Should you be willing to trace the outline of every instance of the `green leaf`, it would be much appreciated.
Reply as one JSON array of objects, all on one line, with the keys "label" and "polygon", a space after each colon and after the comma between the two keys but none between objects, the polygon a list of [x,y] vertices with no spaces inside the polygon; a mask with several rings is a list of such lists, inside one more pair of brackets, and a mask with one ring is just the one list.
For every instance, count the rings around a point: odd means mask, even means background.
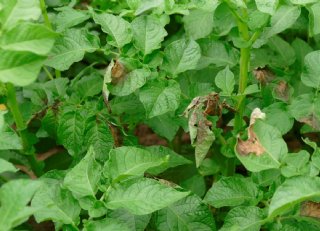
[{"label": "green leaf", "polygon": [[59,12],[54,20],[54,24],[56,25],[56,31],[58,32],[62,32],[67,29],[82,23],[90,18],[90,14],[86,11],[84,11],[76,10],[70,7],[61,7],[63,8],[58,8],[58,10]]},{"label": "green leaf", "polygon": [[[187,34],[193,39],[195,40],[206,37],[207,36],[212,32],[213,28],[213,16],[215,8],[213,8],[209,10],[197,9],[191,10],[189,14],[184,16],[183,20],[185,29]],[[217,7],[218,5],[218,1],[216,6]]]},{"label": "green leaf", "polygon": [[289,66],[294,63],[296,58],[294,49],[290,46],[290,44],[280,37],[278,36],[274,36],[268,40],[268,44],[271,50],[272,50],[278,54],[280,54],[279,55],[275,57],[275,59],[279,66]]},{"label": "green leaf", "polygon": [[123,47],[126,44],[130,43],[132,39],[132,33],[130,23],[123,19],[121,17],[106,13],[100,14],[93,13],[93,18],[95,22],[96,23],[100,25],[101,25],[102,31],[106,33],[113,38],[111,39],[113,40],[108,41],[109,44],[115,46],[119,48]]},{"label": "green leaf", "polygon": [[0,131],[0,137],[1,135],[0,144],[0,150],[8,150],[15,149],[19,150],[23,148],[22,142],[20,138],[16,133],[9,131],[8,132],[4,131]]},{"label": "green leaf", "polygon": [[15,85],[20,86],[25,86],[35,81],[42,66],[45,57],[34,54],[29,52],[15,51],[4,50],[0,49],[0,81],[5,82],[3,83],[10,82]]},{"label": "green leaf", "polygon": [[[136,11],[135,10],[135,15],[139,15],[147,11],[154,9],[161,8],[159,9],[163,8],[164,2],[165,1],[159,0],[138,0],[135,7]],[[131,0],[131,2],[134,2],[136,0]]]},{"label": "green leaf", "polygon": [[293,99],[292,103],[289,106],[289,110],[291,114],[296,120],[301,122],[307,124],[316,130],[320,130],[320,97],[312,94],[302,94],[304,95],[300,95]]},{"label": "green leaf", "polygon": [[263,210],[257,207],[251,206],[246,207],[242,206],[234,208],[230,210],[225,218],[224,223],[220,231],[227,231],[231,230],[244,231],[259,231],[261,226],[264,222],[265,214]]},{"label": "green leaf", "polygon": [[131,213],[137,215],[145,215],[166,207],[179,200],[187,196],[190,192],[180,192],[170,187],[168,187],[160,183],[155,180],[146,178],[140,178],[136,179],[128,180],[116,185],[111,189],[109,194],[107,198],[107,207],[110,209],[114,209],[123,208],[127,210]]},{"label": "green leaf", "polygon": [[107,231],[130,231],[130,228],[125,224],[118,221],[114,219],[108,218],[103,218],[105,219],[97,220],[90,220],[85,223],[83,231],[96,231],[100,230]]},{"label": "green leaf", "polygon": [[282,184],[277,188],[271,200],[269,208],[269,217],[274,217],[278,215],[282,214],[293,208],[297,204],[303,201],[318,197],[320,196],[320,178],[318,177],[299,176],[297,177],[289,178]]},{"label": "green leaf", "polygon": [[102,167],[95,159],[95,155],[94,148],[90,147],[85,157],[74,167],[67,173],[64,182],[64,186],[68,188],[72,192],[75,197],[79,198],[87,196],[95,197],[95,195],[98,189],[98,183],[100,179]]},{"label": "green leaf", "polygon": [[320,87],[320,66],[318,65],[320,61],[320,51],[314,51],[312,52],[311,52],[306,55],[304,60],[305,64],[303,71],[301,75],[301,79],[302,83],[309,87],[315,88],[318,90]]},{"label": "green leaf", "polygon": [[168,35],[167,34],[166,30],[164,29],[160,19],[153,16],[139,16],[132,21],[132,26],[134,45],[146,55],[151,53],[152,51],[161,47],[161,43],[164,39],[164,37]]},{"label": "green leaf", "polygon": [[222,94],[231,95],[234,89],[235,83],[234,74],[230,70],[228,65],[224,70],[219,71],[215,78],[215,82],[216,86],[222,90]]},{"label": "green leaf", "polygon": [[131,176],[143,176],[144,172],[153,167],[161,165],[169,161],[169,155],[161,156],[156,153],[150,152],[146,150],[134,147],[126,147],[124,146],[111,150],[109,154],[109,159],[106,164],[105,169],[106,175],[109,175],[113,182],[117,182]]},{"label": "green leaf", "polygon": [[303,40],[299,38],[296,38],[291,44],[295,51],[296,55],[296,60],[301,70],[304,65],[304,59],[307,54],[313,51],[313,50],[309,44]]},{"label": "green leaf", "polygon": [[201,57],[198,63],[198,67],[204,68],[205,67],[211,64],[215,64],[218,67],[223,67],[228,65],[229,67],[233,67],[238,63],[239,57],[239,52],[235,49],[228,46],[228,45],[223,43],[219,41],[215,41],[211,39],[202,39],[198,41],[201,48]]},{"label": "green leaf", "polygon": [[319,1],[317,0],[291,0],[289,1],[293,4],[300,5],[304,5],[312,3],[316,3]]},{"label": "green leaf", "polygon": [[71,156],[79,155],[83,148],[82,146],[83,142],[85,126],[85,122],[86,116],[85,118],[84,112],[79,109],[75,108],[74,110],[64,112],[59,119],[59,122],[57,132],[58,143],[63,145],[63,146],[67,148],[67,149]]},{"label": "green leaf", "polygon": [[232,29],[233,28],[237,26],[236,21],[233,16],[233,14],[230,8],[227,3],[223,2],[216,8],[214,15],[214,21],[213,19],[214,25],[214,31],[216,35],[221,36],[228,35]]},{"label": "green leaf", "polygon": [[310,157],[310,155],[307,151],[303,150],[301,150],[297,153],[289,153],[284,157],[282,161],[281,172],[282,175],[288,178],[295,176],[303,175],[307,175],[310,171],[310,165],[308,165]]},{"label": "green leaf", "polygon": [[[238,158],[241,162],[248,170],[253,172],[257,172],[268,169],[276,168],[280,168],[280,161],[287,152],[287,146],[283,139],[281,134],[278,129],[258,119],[253,125],[253,131],[256,136],[257,141],[253,142],[253,149],[245,147],[241,150],[244,147],[240,147],[242,142],[247,142],[242,140],[239,144],[239,138],[235,147],[235,151]],[[263,153],[256,153],[252,152],[256,147],[256,145],[261,145],[263,149]]]},{"label": "green leaf", "polygon": [[279,1],[280,0],[255,0],[258,10],[264,13],[269,13],[267,14],[273,15],[275,12],[277,8]]},{"label": "green leaf", "polygon": [[148,118],[150,118],[164,114],[171,111],[175,111],[178,107],[180,102],[180,96],[181,92],[179,84],[175,80],[161,81],[156,80],[152,81],[149,81],[144,87],[140,89],[139,94],[139,98],[143,105],[146,111]]},{"label": "green leaf", "polygon": [[231,177],[225,177],[214,183],[207,193],[204,199],[206,202],[215,207],[218,208],[226,206],[250,205],[254,205],[258,203],[257,196],[258,198],[258,188],[256,184],[252,182],[251,178]]},{"label": "green leaf", "polygon": [[197,230],[206,231],[212,231],[216,230],[215,223],[212,217],[212,215],[207,205],[204,204],[198,196],[194,195],[190,195],[161,210],[156,213],[156,224],[157,230],[162,231],[186,231],[184,230],[193,231],[199,231]]},{"label": "green leaf", "polygon": [[75,83],[73,88],[74,90],[73,95],[78,96],[79,96],[81,102],[82,101],[88,97],[92,97],[98,94],[101,94],[103,84],[103,80],[101,75],[95,72],[92,72],[91,74],[87,76],[83,76],[81,79],[76,82]]},{"label": "green leaf", "polygon": [[0,231],[8,231],[22,223],[26,221],[37,209],[27,206],[29,202],[32,198],[36,191],[37,191],[41,184],[39,181],[35,181],[27,179],[20,179],[18,180],[13,180],[3,185],[0,189],[0,200],[1,204],[0,211]]},{"label": "green leaf", "polygon": [[24,51],[28,51],[40,55],[45,55],[49,53],[53,46],[57,34],[43,25],[38,24],[26,23],[21,23],[16,26],[2,35],[0,39],[0,47],[5,50]]},{"label": "green leaf", "polygon": [[32,201],[31,206],[38,209],[34,215],[37,222],[39,223],[43,221],[50,220],[61,223],[66,224],[70,224],[75,225],[79,223],[80,207],[78,201],[74,198],[69,190],[61,188],[60,181],[50,178],[44,178],[40,180],[44,183],[36,192]]},{"label": "green leaf", "polygon": [[0,174],[4,172],[17,172],[18,170],[14,165],[6,160],[0,158]]},{"label": "green leaf", "polygon": [[181,39],[171,43],[166,47],[164,52],[165,54],[162,68],[173,76],[173,77],[180,73],[184,72],[185,71],[195,69],[199,60],[201,56],[201,52],[200,47],[196,42],[192,40]]},{"label": "green leaf", "polygon": [[86,146],[88,147],[92,146],[96,154],[96,157],[98,160],[105,161],[108,159],[108,155],[109,151],[113,148],[114,144],[114,142],[112,134],[107,123],[101,119],[95,116],[93,116],[86,121],[86,127],[85,138],[84,138]]},{"label": "green leaf", "polygon": [[138,89],[142,87],[146,82],[151,73],[146,69],[135,69],[129,73],[123,78],[115,85],[109,85],[109,89],[112,94],[114,95],[121,96],[125,96],[130,94],[134,92]]},{"label": "green leaf", "polygon": [[147,170],[147,172],[153,174],[153,175],[157,175],[161,173],[170,168],[172,168],[181,165],[190,164],[193,162],[189,160],[178,154],[169,148],[162,146],[147,146],[149,147],[145,147],[145,149],[159,157],[163,158],[164,159],[168,158],[168,161],[167,161],[160,165],[155,167],[153,167]]},{"label": "green leaf", "polygon": [[2,6],[0,12],[0,21],[2,29],[8,29],[12,27],[20,21],[32,20],[36,20],[40,17],[41,13],[39,2],[38,0],[0,0],[0,5]]},{"label": "green leaf", "polygon": [[320,3],[316,0],[313,1],[319,3],[314,4],[308,8],[309,12],[309,26],[310,36],[318,35],[320,32],[320,22],[319,24],[320,18]]},{"label": "green leaf", "polygon": [[86,51],[90,53],[93,52],[100,47],[99,40],[97,36],[90,33],[85,29],[69,29],[63,32],[61,37],[57,39],[50,55],[45,64],[58,70],[63,71],[68,69],[74,62],[78,62],[82,60]]},{"label": "green leaf", "polygon": [[123,224],[126,224],[128,228],[132,231],[144,231],[146,228],[150,220],[151,216],[152,215],[134,215],[123,209],[119,209],[115,210],[109,210],[107,216],[113,219],[118,221]]}]

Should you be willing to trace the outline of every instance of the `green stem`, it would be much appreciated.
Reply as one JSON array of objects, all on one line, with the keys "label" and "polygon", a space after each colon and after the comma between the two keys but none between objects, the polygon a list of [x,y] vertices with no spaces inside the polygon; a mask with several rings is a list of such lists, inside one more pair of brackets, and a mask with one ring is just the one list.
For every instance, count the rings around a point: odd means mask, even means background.
[{"label": "green stem", "polygon": [[35,174],[39,176],[42,172],[42,168],[40,164],[37,162],[33,148],[32,144],[30,144],[28,137],[28,133],[26,129],[26,125],[24,121],[20,110],[18,104],[16,97],[16,91],[14,85],[10,83],[7,83],[7,103],[10,110],[13,116],[17,129],[19,135],[21,139],[23,145],[23,149],[28,155],[27,157],[31,166],[31,167]]},{"label": "green stem", "polygon": [[54,79],[52,75],[49,71],[44,65],[43,68],[50,80],[53,80]]},{"label": "green stem", "polygon": [[[45,25],[52,30],[52,25],[48,16],[47,10],[46,7],[45,0],[39,0],[40,2],[40,6],[41,10]],[[61,72],[59,70],[55,70],[55,74],[56,78],[60,78],[61,76]]]}]

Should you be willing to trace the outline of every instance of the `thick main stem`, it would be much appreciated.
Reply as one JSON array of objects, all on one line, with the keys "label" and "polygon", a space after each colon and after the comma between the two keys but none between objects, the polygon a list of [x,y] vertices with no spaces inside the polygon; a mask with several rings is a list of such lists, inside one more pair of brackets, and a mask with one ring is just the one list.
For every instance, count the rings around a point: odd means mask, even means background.
[{"label": "thick main stem", "polygon": [[26,125],[24,121],[20,110],[18,104],[16,97],[16,91],[14,85],[10,83],[7,83],[7,103],[15,122],[17,130],[21,139],[23,146],[23,150],[28,154],[27,157],[32,169],[36,175],[41,175],[42,171],[42,169],[39,163],[37,162],[33,148],[29,141],[28,136],[27,130],[26,129]]}]

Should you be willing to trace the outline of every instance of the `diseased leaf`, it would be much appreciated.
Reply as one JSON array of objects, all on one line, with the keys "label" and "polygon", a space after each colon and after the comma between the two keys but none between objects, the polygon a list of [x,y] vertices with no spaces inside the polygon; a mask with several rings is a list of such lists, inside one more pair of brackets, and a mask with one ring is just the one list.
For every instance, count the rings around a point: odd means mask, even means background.
[{"label": "diseased leaf", "polygon": [[143,149],[132,147],[126,147],[124,146],[111,150],[109,154],[109,159],[105,167],[105,174],[111,178],[113,182],[117,182],[126,178],[133,176],[143,176],[144,172],[153,167],[159,166],[164,164],[169,161],[169,155],[157,155],[157,153],[147,151]]},{"label": "diseased leaf", "polygon": [[10,30],[3,34],[0,39],[0,47],[5,50],[22,51],[26,51],[34,53],[40,55],[45,55],[49,53],[53,46],[57,34],[43,25],[30,23],[19,23],[14,27]]},{"label": "diseased leaf", "polygon": [[102,167],[95,159],[95,155],[94,148],[90,147],[85,157],[74,167],[67,173],[63,185],[67,188],[72,192],[75,197],[79,198],[87,196],[94,197],[98,189],[98,183],[100,179]]},{"label": "diseased leaf", "polygon": [[124,96],[128,95],[132,93],[136,90],[140,88],[146,83],[147,79],[150,75],[150,71],[146,69],[136,69],[127,74],[114,85],[110,85],[109,88],[111,94],[119,96]]},{"label": "diseased leaf", "polygon": [[199,197],[195,195],[190,195],[161,210],[158,211],[156,215],[156,222],[157,230],[162,231],[185,231],[183,230],[196,231],[200,230],[203,231],[212,231],[216,230],[215,223],[209,210],[207,206],[203,203]]},{"label": "diseased leaf", "polygon": [[5,83],[10,82],[18,86],[25,86],[35,81],[46,57],[34,54],[30,52],[22,51],[16,51],[6,50],[0,49],[0,81]]},{"label": "diseased leaf", "polygon": [[302,74],[301,75],[301,79],[302,83],[309,87],[315,88],[318,90],[320,87],[320,66],[318,65],[320,61],[320,51],[314,51],[309,53],[305,56],[304,63],[305,63]]},{"label": "diseased leaf", "polygon": [[180,96],[181,92],[179,84],[173,80],[169,80],[165,82],[163,81],[154,80],[148,82],[144,87],[140,89],[139,94],[139,98],[143,105],[146,111],[148,119],[150,118],[164,114],[171,111],[175,111],[178,107],[180,102]]},{"label": "diseased leaf", "polygon": [[164,52],[165,54],[162,68],[173,76],[171,77],[175,77],[176,75],[185,71],[195,69],[199,60],[201,56],[201,52],[200,47],[196,42],[192,40],[181,39],[176,41],[175,41],[170,44],[166,47]]},{"label": "diseased leaf", "polygon": [[[14,165],[6,160],[0,158],[0,174],[4,172],[17,172],[18,170]],[[1,131],[0,134],[1,136]]]},{"label": "diseased leaf", "polygon": [[226,216],[223,226],[220,230],[221,231],[237,230],[240,231],[259,231],[261,226],[264,222],[265,214],[263,210],[257,207],[251,206],[242,206],[231,209]]},{"label": "diseased leaf", "polygon": [[57,39],[51,52],[45,64],[58,70],[63,71],[68,69],[74,62],[78,62],[82,60],[84,56],[85,52],[93,52],[100,47],[99,40],[97,36],[90,33],[85,29],[69,29],[62,33],[61,37]]},{"label": "diseased leaf", "polygon": [[168,187],[160,183],[155,180],[146,178],[128,180],[115,185],[110,191],[107,200],[107,207],[110,209],[114,209],[123,208],[127,210],[131,213],[137,215],[145,215],[166,207],[175,202],[187,196],[190,192],[180,192],[170,187]]},{"label": "diseased leaf", "polygon": [[32,20],[36,20],[40,17],[41,13],[39,1],[37,0],[0,0],[0,3],[2,6],[0,13],[0,20],[2,29],[9,29],[15,25],[20,21]]},{"label": "diseased leaf", "polygon": [[160,44],[164,39],[164,38],[167,34],[166,30],[164,29],[160,19],[153,16],[139,16],[132,21],[132,26],[134,45],[139,49],[146,55],[150,53],[154,50],[160,48]]},{"label": "diseased leaf", "polygon": [[38,209],[27,206],[29,202],[37,191],[41,184],[39,181],[35,181],[27,179],[20,179],[16,180],[13,180],[3,185],[0,189],[0,200],[1,204],[0,211],[0,230],[4,231],[8,231],[22,223],[28,220],[29,216],[31,216]]},{"label": "diseased leaf", "polygon": [[269,211],[269,217],[274,217],[278,215],[282,214],[293,208],[293,206],[303,201],[318,197],[320,196],[320,177],[299,176],[297,177],[289,178],[281,185],[277,188],[271,200]]},{"label": "diseased leaf", "polygon": [[252,182],[251,178],[231,177],[225,177],[214,183],[207,193],[204,199],[206,202],[217,208],[228,206],[251,205],[256,205],[259,199],[258,196],[258,188],[256,184]]},{"label": "diseased leaf", "polygon": [[130,23],[125,20],[119,16],[117,16],[110,14],[106,13],[100,14],[93,13],[93,18],[94,20],[97,24],[101,25],[102,31],[108,34],[113,39],[108,41],[109,44],[115,46],[119,48],[123,47],[127,43],[131,42],[132,38],[132,33]]}]

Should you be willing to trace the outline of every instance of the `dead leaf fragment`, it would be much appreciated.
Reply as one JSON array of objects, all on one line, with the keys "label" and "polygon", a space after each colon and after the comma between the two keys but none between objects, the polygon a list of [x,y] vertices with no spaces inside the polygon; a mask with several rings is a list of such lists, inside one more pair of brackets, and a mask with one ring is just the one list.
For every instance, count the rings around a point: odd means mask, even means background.
[{"label": "dead leaf fragment", "polygon": [[302,203],[302,205],[300,211],[300,215],[302,216],[306,216],[311,217],[320,218],[320,203],[309,201]]},{"label": "dead leaf fragment", "polygon": [[274,94],[277,98],[282,100],[286,102],[288,102],[290,98],[290,87],[286,81],[281,80],[276,86],[273,90]]},{"label": "dead leaf fragment", "polygon": [[248,155],[252,153],[258,156],[263,155],[261,154],[265,153],[265,149],[261,144],[258,138],[253,129],[255,123],[257,119],[264,119],[265,117],[265,113],[261,112],[260,108],[255,108],[251,114],[250,121],[250,125],[248,129],[248,139],[244,141],[242,140],[238,137],[238,141],[236,147],[236,151],[241,155]]},{"label": "dead leaf fragment", "polygon": [[311,114],[307,116],[300,119],[299,118],[299,122],[305,123],[306,124],[310,126],[316,130],[320,130],[320,122],[316,115],[313,113],[311,113]]},{"label": "dead leaf fragment", "polygon": [[254,70],[253,69],[253,73],[256,79],[263,85],[264,85],[270,82],[275,78],[274,75],[269,69],[265,68],[258,68]]},{"label": "dead leaf fragment", "polygon": [[119,79],[125,76],[126,74],[126,70],[123,64],[117,60],[116,60],[113,67],[112,68],[111,72],[112,80],[113,82],[117,82],[118,80]]}]

